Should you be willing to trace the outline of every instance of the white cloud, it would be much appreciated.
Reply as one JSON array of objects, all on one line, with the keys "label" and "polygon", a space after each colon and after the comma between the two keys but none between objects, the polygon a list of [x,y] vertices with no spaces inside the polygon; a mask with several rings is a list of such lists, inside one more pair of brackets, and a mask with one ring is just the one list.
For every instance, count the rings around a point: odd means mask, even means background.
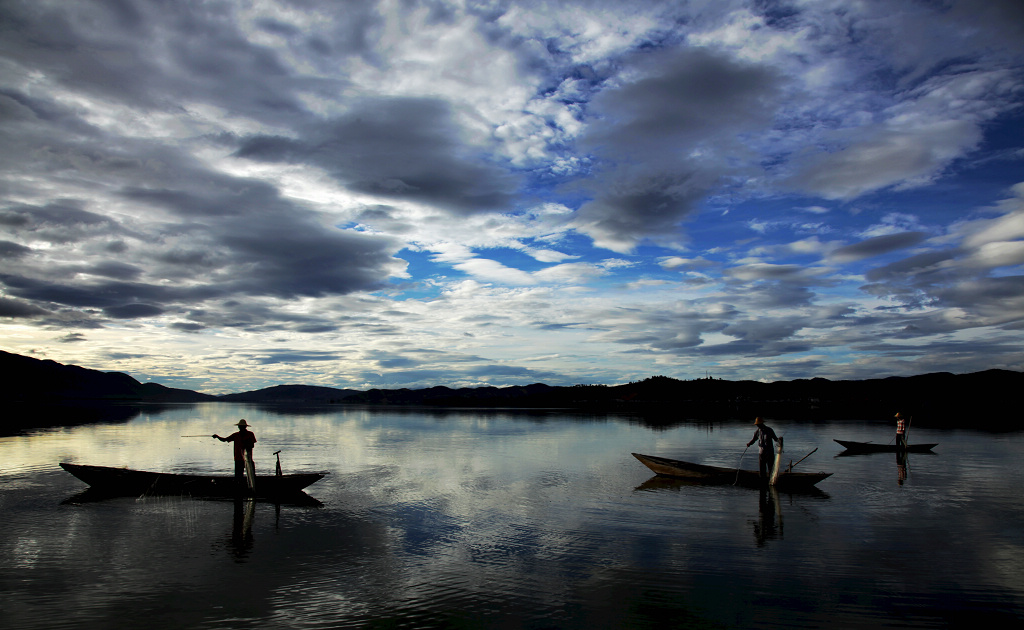
[{"label": "white cloud", "polygon": [[586,263],[567,263],[546,268],[533,274],[537,280],[548,283],[565,284],[584,284],[608,273],[601,266],[597,266]]},{"label": "white cloud", "polygon": [[536,280],[529,273],[516,269],[508,267],[494,260],[479,258],[472,258],[453,264],[455,268],[483,281],[491,281],[514,286],[535,284]]}]

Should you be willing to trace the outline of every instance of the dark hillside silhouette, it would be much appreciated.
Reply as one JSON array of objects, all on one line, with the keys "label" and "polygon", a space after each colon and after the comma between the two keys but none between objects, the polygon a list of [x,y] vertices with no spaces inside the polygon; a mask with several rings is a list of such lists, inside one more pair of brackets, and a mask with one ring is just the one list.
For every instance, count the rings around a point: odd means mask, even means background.
[{"label": "dark hillside silhouette", "polygon": [[215,396],[199,393],[189,390],[169,388],[155,383],[141,383],[127,374],[116,372],[103,372],[0,351],[0,388],[7,403],[20,402],[113,401],[132,402],[199,402],[216,400]]},{"label": "dark hillside silhouette", "polygon": [[349,396],[360,393],[356,390],[341,389],[318,386],[296,385],[280,385],[245,393],[228,394],[217,397],[217,400],[228,402],[242,402],[268,404],[329,404],[339,402]]},{"label": "dark hillside silhouette", "polygon": [[83,401],[164,403],[217,401],[277,405],[378,405],[465,408],[548,409],[573,409],[597,412],[625,412],[643,415],[645,424],[671,424],[687,420],[745,420],[757,416],[812,421],[856,419],[890,423],[897,410],[914,418],[912,426],[975,428],[989,430],[1021,429],[1015,395],[1024,385],[1024,372],[994,370],[960,375],[941,373],[851,381],[832,381],[821,378],[774,382],[732,381],[709,378],[682,380],[660,376],[620,385],[551,386],[539,383],[525,386],[465,388],[434,387],[419,389],[373,389],[365,391],[305,385],[280,385],[256,391],[216,396],[140,382],[123,373],[97,371],[0,352],[3,394],[8,402],[41,403]]}]

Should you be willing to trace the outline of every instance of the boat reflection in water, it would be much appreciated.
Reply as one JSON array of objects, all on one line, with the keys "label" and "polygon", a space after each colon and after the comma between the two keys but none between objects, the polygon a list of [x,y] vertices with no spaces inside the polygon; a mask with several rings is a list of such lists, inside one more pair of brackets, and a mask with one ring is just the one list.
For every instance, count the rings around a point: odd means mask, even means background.
[{"label": "boat reflection in water", "polygon": [[[758,507],[757,518],[749,519],[756,546],[761,547],[771,540],[780,540],[784,538],[782,503],[779,489],[766,484],[758,488]],[[710,484],[692,480],[656,475],[633,489],[636,491],[652,492],[667,491],[680,492],[688,489],[703,488],[710,486],[731,487],[731,484],[715,483]],[[795,491],[791,490],[781,493],[790,496],[797,496],[815,499],[831,499],[829,494],[815,487],[807,487]]]},{"label": "boat reflection in water", "polygon": [[902,448],[902,449],[894,443],[886,444],[879,444],[871,442],[859,442],[834,439],[833,441],[844,447],[845,450],[839,455],[855,455],[888,452],[890,453],[904,450],[908,452],[934,454],[931,450],[939,444],[937,443],[909,444]]},{"label": "boat reflection in water", "polygon": [[934,456],[938,455],[930,449],[938,445],[937,443],[921,444],[911,444],[904,448],[899,448],[894,444],[876,444],[869,442],[854,442],[838,440],[833,440],[847,449],[836,454],[835,458],[864,456],[879,453],[895,453],[897,468],[897,483],[900,487],[907,481],[909,470],[909,454],[914,453],[918,455]]}]

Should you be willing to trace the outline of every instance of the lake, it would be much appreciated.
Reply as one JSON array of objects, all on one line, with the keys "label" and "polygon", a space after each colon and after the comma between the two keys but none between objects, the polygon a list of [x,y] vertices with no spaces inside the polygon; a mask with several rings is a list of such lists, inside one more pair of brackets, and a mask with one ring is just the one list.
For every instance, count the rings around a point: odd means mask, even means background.
[{"label": "lake", "polygon": [[[215,403],[134,409],[114,422],[41,430],[0,439],[0,628],[643,628],[956,627],[981,624],[1014,625],[1024,618],[1024,434],[930,429],[922,419],[910,428],[910,443],[938,442],[933,454],[912,454],[902,470],[893,454],[843,456],[833,438],[886,443],[893,437],[891,421],[800,423],[779,418],[768,422],[785,439],[785,462],[819,449],[795,469],[834,472],[812,492],[794,494],[660,481],[629,454],[635,452],[732,467],[756,468],[756,448],[743,451],[754,430],[749,422],[685,423],[669,427],[651,426],[638,416],[538,412],[324,408],[280,409]],[[272,474],[277,449],[285,472],[324,471],[329,475],[306,491],[320,506],[146,496],[87,502],[74,497],[87,486],[58,467],[61,461],[172,472],[231,473],[231,446],[208,437],[188,438],[182,435],[228,435],[244,417],[259,440],[254,454],[258,472]]]}]

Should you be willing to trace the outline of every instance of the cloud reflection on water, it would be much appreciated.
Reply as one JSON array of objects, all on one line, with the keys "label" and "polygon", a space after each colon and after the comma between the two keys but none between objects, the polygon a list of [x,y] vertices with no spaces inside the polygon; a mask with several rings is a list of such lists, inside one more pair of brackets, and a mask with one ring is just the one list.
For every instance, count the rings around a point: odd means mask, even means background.
[{"label": "cloud reflection on water", "polygon": [[[1006,473],[1020,474],[1021,437],[919,429],[918,437],[940,443],[941,454],[911,458],[907,482],[898,486],[895,462],[888,456],[833,458],[832,436],[871,440],[880,425],[774,423],[794,453],[823,447],[805,466],[835,471],[821,493],[762,498],[757,491],[731,487],[645,485],[652,475],[628,455],[633,450],[734,465],[750,430],[749,424],[687,425],[657,430],[612,418],[490,412],[328,409],[286,415],[254,407],[220,404],[143,413],[127,424],[91,425],[0,439],[4,511],[10,522],[0,537],[0,557],[11,562],[0,573],[8,617],[23,627],[128,627],[145,615],[154,628],[204,625],[336,626],[391,622],[418,627],[466,623],[577,628],[645,623],[667,613],[694,625],[826,624],[840,617],[872,626],[896,616],[938,622],[970,604],[990,612],[1024,610],[1024,593],[1017,583],[1024,543],[1006,524],[1020,521],[1023,509]],[[136,467],[229,469],[231,453],[222,443],[177,435],[227,430],[241,416],[251,422],[258,438],[257,463],[269,471],[272,450],[282,449],[284,470],[327,470],[331,475],[308,489],[322,509],[145,496],[79,505],[59,505],[82,485],[55,467],[59,458]]]}]

